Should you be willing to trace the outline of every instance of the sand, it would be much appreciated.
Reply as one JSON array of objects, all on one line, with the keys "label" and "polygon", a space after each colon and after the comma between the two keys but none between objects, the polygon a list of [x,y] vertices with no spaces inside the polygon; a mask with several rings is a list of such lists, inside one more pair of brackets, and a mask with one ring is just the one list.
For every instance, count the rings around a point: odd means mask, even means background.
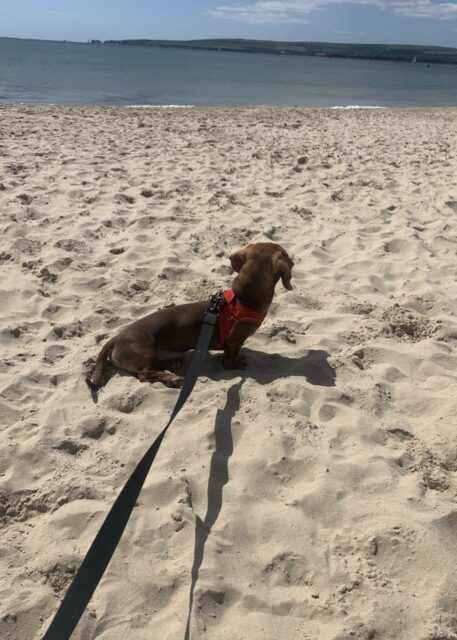
[{"label": "sand", "polygon": [[201,299],[231,282],[229,254],[250,241],[279,241],[296,260],[292,293],[279,286],[267,320],[244,348],[249,364],[244,372],[224,372],[217,353],[209,358],[192,396],[166,438],[114,558],[73,637],[77,640],[194,640],[202,638],[224,640],[449,640],[457,637],[457,110],[325,110],[254,108],[139,109],[6,105],[0,106],[0,415],[0,636],[6,640],[39,640],[101,523],[131,470],[166,422],[178,392],[115,372],[94,404],[84,380],[103,342],[120,327],[165,305]]}]

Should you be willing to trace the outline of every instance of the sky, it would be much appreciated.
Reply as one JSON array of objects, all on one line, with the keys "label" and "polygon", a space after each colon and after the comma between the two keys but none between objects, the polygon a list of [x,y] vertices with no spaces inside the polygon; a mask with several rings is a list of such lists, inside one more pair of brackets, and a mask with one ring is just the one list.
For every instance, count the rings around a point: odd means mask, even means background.
[{"label": "sky", "polygon": [[0,36],[81,41],[133,38],[168,39],[221,38],[241,38],[279,40],[439,45],[457,47],[457,1],[415,0],[253,0],[17,0],[0,0]]}]

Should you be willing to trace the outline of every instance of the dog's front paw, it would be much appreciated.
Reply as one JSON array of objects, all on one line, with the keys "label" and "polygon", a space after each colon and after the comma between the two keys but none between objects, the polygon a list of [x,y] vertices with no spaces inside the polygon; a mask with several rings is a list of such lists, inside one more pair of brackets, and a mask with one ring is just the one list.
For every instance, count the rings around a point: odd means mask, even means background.
[{"label": "dog's front paw", "polygon": [[167,387],[174,388],[180,388],[183,386],[184,378],[179,376],[175,376],[168,378],[164,383]]},{"label": "dog's front paw", "polygon": [[222,362],[224,368],[232,370],[233,369],[240,369],[242,370],[246,368],[247,364],[247,360],[245,356],[239,355],[234,358],[231,358],[227,356],[224,356]]}]

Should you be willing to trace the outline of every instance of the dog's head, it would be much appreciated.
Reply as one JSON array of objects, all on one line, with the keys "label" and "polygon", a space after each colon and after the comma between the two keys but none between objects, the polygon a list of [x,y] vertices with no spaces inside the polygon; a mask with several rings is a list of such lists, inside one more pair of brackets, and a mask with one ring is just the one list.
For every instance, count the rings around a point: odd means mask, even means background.
[{"label": "dog's head", "polygon": [[230,256],[230,261],[233,269],[238,273],[248,264],[255,264],[255,260],[259,262],[259,266],[263,264],[267,261],[271,264],[271,268],[274,279],[274,285],[280,278],[285,289],[292,290],[291,280],[294,263],[284,248],[277,244],[273,243],[257,243],[248,245],[242,249],[237,251]]}]

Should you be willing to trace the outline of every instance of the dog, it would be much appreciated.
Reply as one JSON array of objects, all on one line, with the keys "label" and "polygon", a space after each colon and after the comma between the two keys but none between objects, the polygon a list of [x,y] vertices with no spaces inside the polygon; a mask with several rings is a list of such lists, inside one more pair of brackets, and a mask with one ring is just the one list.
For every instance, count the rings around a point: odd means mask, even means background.
[{"label": "dog", "polygon": [[[181,358],[187,351],[195,348],[209,301],[200,301],[162,309],[130,324],[105,344],[98,356],[92,376],[86,380],[91,389],[96,390],[101,384],[104,367],[107,361],[118,368],[138,375],[140,381],[159,381],[167,386],[176,388],[182,386],[183,378],[161,368],[162,363]],[[210,350],[224,350],[222,364],[227,369],[242,368],[242,360],[239,353],[243,344],[260,326],[272,302],[276,285],[280,279],[285,289],[292,290],[291,284],[293,261],[280,245],[273,243],[253,243],[230,255],[231,266],[237,274],[232,283],[232,288],[224,293],[222,303],[218,308],[218,318],[210,345]]]}]

